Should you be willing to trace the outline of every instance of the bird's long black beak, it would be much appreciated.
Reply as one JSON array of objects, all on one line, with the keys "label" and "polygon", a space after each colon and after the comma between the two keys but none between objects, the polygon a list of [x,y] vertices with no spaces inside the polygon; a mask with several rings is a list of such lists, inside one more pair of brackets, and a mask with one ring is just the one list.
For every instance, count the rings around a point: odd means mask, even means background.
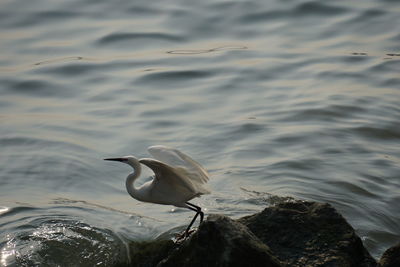
[{"label": "bird's long black beak", "polygon": [[125,160],[122,158],[106,158],[103,160],[113,161],[117,161],[122,162]]}]

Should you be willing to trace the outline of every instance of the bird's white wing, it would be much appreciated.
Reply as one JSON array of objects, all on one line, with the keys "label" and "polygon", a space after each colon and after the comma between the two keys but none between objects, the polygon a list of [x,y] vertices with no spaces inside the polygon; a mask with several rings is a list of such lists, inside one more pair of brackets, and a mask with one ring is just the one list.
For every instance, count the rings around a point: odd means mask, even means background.
[{"label": "bird's white wing", "polygon": [[138,161],[147,166],[153,170],[155,174],[154,189],[156,191],[164,191],[168,194],[174,194],[174,193],[182,195],[183,199],[187,197],[189,199],[200,195],[209,193],[209,191],[205,189],[200,185],[198,183],[194,183],[183,174],[179,172],[180,170],[170,166],[160,161],[152,159],[145,158]]},{"label": "bird's white wing", "polygon": [[209,176],[206,170],[198,163],[187,155],[176,149],[164,146],[158,145],[156,146],[152,146],[148,148],[149,153],[156,159],[164,163],[173,167],[178,170],[181,174],[186,176],[188,178],[193,182],[201,184],[205,183],[209,180]]}]

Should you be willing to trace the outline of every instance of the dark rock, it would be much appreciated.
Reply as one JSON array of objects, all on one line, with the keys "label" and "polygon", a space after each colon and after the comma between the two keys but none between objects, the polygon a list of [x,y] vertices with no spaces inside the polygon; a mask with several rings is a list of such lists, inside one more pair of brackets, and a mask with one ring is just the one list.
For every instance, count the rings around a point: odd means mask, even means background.
[{"label": "dark rock", "polygon": [[[293,266],[323,266],[374,267],[378,265],[364,247],[360,238],[356,235],[354,230],[340,214],[330,204],[300,201],[289,201],[284,203],[280,202],[273,206],[266,208],[261,212],[235,221],[223,215],[211,215],[200,225],[199,229],[180,245],[176,244],[169,240],[159,240],[147,242],[133,242],[129,244],[130,250],[130,266],[157,266],[161,267],[176,266]],[[385,252],[380,262],[381,267],[400,266],[400,244]]]},{"label": "dark rock", "polygon": [[151,267],[155,266],[163,259],[167,257],[170,252],[176,246],[172,240],[156,240],[154,241],[132,242],[129,244],[130,260],[130,266],[145,267]]},{"label": "dark rock", "polygon": [[379,266],[382,267],[399,267],[400,265],[400,243],[390,248],[384,252],[379,262]]},{"label": "dark rock", "polygon": [[265,266],[281,266],[279,262],[271,253],[270,249],[255,236],[243,225],[225,216],[219,215],[210,215],[207,219],[192,236],[171,253],[169,257],[160,262],[157,266],[163,267],[172,266]]},{"label": "dark rock", "polygon": [[289,266],[377,266],[376,262],[364,247],[360,238],[356,235],[354,230],[340,214],[329,204],[311,202],[297,201],[295,202],[280,203],[275,206],[266,208],[260,213],[239,219],[239,221],[245,225],[272,250],[273,254],[281,261]]}]

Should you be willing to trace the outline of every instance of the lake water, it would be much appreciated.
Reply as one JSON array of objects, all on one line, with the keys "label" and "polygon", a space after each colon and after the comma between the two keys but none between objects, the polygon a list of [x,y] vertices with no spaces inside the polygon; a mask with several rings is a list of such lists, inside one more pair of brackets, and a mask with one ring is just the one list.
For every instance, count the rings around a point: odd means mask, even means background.
[{"label": "lake water", "polygon": [[0,258],[0,266],[74,266],[109,266],[118,261],[127,262],[126,242],[169,236],[186,227],[194,213],[169,206],[146,204],[130,198],[125,189],[125,177],[130,171],[128,166],[101,160],[106,157],[130,155],[148,157],[147,146],[161,144],[179,148],[209,169],[211,194],[192,201],[210,213],[222,213],[236,218],[262,210],[267,205],[291,197],[330,203],[340,211],[356,230],[373,256],[377,258],[400,239],[400,76],[400,1],[297,1],[291,0],[217,1],[127,1],[93,1],[5,0],[0,3]]}]

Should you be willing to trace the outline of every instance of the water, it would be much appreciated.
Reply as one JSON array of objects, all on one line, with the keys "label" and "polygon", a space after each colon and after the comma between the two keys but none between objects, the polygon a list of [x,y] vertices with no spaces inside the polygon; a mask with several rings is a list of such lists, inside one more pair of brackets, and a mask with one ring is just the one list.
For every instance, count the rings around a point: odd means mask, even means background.
[{"label": "water", "polygon": [[105,266],[128,261],[126,243],[132,240],[148,240],[172,234],[186,225],[194,213],[172,207],[140,203],[130,198],[124,189],[124,179],[130,170],[126,166],[102,161],[103,158],[132,154],[141,157],[148,157],[146,150],[149,145],[162,144],[179,148],[203,164],[211,174],[210,186],[214,193],[193,201],[211,213],[222,213],[237,218],[260,210],[272,201],[293,197],[332,203],[354,227],[373,256],[377,258],[400,239],[400,126],[400,66],[399,1],[223,1],[57,1],[39,0],[35,1],[9,0],[0,3],[1,48],[0,61],[0,265],[5,266],[60,265]]}]

